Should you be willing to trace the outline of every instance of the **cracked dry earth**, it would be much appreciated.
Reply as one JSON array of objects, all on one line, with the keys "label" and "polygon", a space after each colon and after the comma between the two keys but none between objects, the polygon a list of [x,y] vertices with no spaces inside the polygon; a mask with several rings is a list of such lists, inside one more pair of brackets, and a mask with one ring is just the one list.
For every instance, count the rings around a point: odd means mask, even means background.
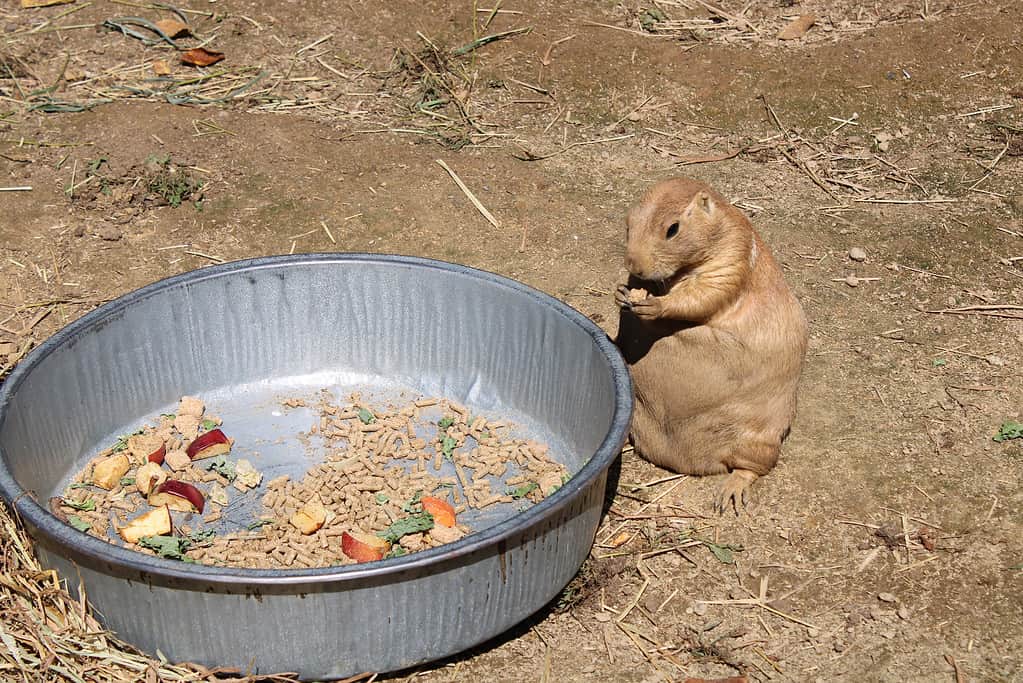
[{"label": "cracked dry earth", "polygon": [[[745,675],[752,681],[1014,681],[1023,676],[1023,518],[1020,513],[1023,440],[993,441],[1003,422],[1023,419],[1023,46],[1020,2],[862,4],[843,2],[685,2],[506,2],[495,13],[469,3],[222,1],[188,7],[195,38],[179,41],[225,52],[225,61],[200,70],[180,65],[173,50],[96,26],[126,13],[159,20],[166,12],[148,4],[80,3],[30,10],[8,3],[1,9],[0,187],[32,189],[0,192],[0,366],[4,375],[35,344],[95,306],[158,279],[220,261],[291,252],[360,251],[422,255],[488,269],[526,282],[571,304],[614,334],[618,319],[611,293],[623,278],[623,213],[650,183],[677,173],[708,181],[748,213],[780,261],[812,324],[797,421],[777,469],[755,485],[753,504],[740,517],[709,514],[717,479],[675,478],[625,452],[590,559],[560,598],[522,626],[465,654],[381,680],[472,681],[665,681]],[[453,168],[497,219],[498,228],[483,219],[435,160]],[[802,39],[773,38],[793,17],[813,12],[818,20]],[[532,28],[457,55],[476,36]]]}]

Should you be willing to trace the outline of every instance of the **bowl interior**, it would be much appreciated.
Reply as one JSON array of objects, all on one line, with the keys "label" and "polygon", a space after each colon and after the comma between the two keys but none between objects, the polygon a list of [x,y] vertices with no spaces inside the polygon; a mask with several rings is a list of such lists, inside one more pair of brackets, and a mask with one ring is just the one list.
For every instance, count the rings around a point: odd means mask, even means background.
[{"label": "bowl interior", "polygon": [[[563,304],[510,280],[458,266],[411,258],[325,255],[254,260],[196,271],[145,287],[90,314],[54,336],[18,368],[0,392],[0,483],[9,499],[25,488],[40,501],[60,493],[68,481],[97,452],[173,407],[182,395],[201,395],[236,440],[238,453],[250,458],[268,479],[283,473],[299,476],[316,461],[316,440],[297,441],[315,420],[311,411],[281,409],[282,399],[328,390],[339,400],[356,390],[372,401],[402,403],[421,396],[445,397],[467,405],[475,412],[516,424],[514,435],[549,443],[552,455],[574,473],[582,469],[615,428],[622,432],[624,367],[597,328]],[[478,531],[516,514],[516,506],[506,504],[465,520]],[[235,521],[248,520],[249,514],[239,510]]]}]

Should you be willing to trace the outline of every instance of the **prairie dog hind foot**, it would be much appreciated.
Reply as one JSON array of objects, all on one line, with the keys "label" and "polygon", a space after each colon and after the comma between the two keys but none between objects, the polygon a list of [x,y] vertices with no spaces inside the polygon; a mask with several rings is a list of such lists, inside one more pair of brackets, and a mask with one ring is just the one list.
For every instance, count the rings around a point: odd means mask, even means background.
[{"label": "prairie dog hind foot", "polygon": [[741,508],[745,508],[749,501],[751,485],[758,479],[759,475],[749,470],[739,469],[734,469],[726,478],[714,499],[713,508],[719,515],[724,513],[730,507],[734,508],[737,516]]}]

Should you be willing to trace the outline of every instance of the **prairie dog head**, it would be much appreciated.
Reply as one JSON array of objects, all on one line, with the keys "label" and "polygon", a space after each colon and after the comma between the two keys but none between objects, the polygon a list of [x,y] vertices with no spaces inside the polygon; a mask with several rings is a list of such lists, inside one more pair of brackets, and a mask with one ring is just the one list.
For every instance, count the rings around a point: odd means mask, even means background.
[{"label": "prairie dog head", "polygon": [[723,257],[737,243],[748,243],[748,233],[737,235],[746,224],[738,213],[721,195],[702,183],[686,178],[675,178],[654,185],[627,214],[627,239],[625,263],[631,275],[642,280],[660,282],[670,286],[672,279],[698,268],[713,259]]}]

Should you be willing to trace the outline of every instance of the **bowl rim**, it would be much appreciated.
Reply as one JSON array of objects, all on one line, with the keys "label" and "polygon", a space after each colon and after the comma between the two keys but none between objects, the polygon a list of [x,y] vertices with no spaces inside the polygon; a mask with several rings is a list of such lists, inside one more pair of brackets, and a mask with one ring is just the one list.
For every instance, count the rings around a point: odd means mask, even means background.
[{"label": "bowl rim", "polygon": [[420,570],[495,548],[503,553],[502,542],[558,514],[582,494],[619,454],[627,436],[633,405],[632,383],[626,363],[610,337],[591,320],[567,304],[528,285],[502,275],[464,265],[416,256],[344,252],[264,256],[208,266],[164,278],[111,300],[60,329],[35,348],[0,385],[0,430],[6,419],[6,409],[20,384],[42,360],[98,323],[117,315],[124,309],[171,288],[239,273],[302,265],[367,264],[436,269],[476,279],[526,295],[540,305],[557,312],[584,330],[609,364],[615,393],[611,423],[598,448],[584,465],[563,487],[530,509],[452,543],[400,557],[368,563],[341,566],[294,569],[267,569],[224,567],[186,563],[136,552],[74,530],[56,517],[15,480],[8,467],[5,454],[0,446],[0,494],[19,517],[46,539],[110,570],[140,572],[150,579],[173,579],[229,588],[279,587],[357,581]]}]

